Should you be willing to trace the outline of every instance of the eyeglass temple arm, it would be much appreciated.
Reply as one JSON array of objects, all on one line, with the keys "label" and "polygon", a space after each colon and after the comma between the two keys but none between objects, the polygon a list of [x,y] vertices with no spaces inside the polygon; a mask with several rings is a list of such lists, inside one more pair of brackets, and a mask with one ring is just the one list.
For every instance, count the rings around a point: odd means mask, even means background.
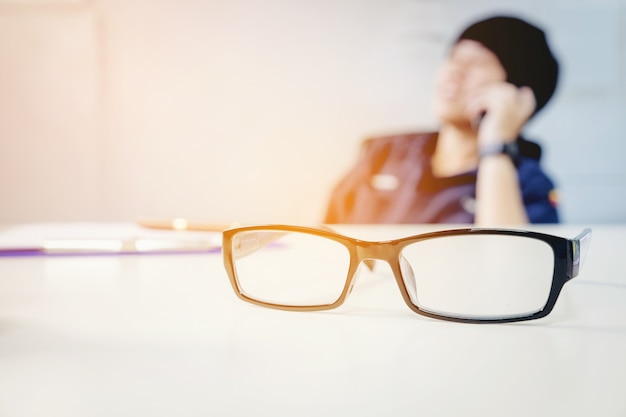
[{"label": "eyeglass temple arm", "polygon": [[264,232],[247,232],[245,237],[241,237],[233,246],[232,253],[233,259],[240,259],[252,254],[259,250],[264,248],[287,234],[287,232],[271,231],[273,232],[262,231]]},{"label": "eyeglass temple arm", "polygon": [[[252,254],[288,234],[288,232],[282,232],[276,231],[270,232],[264,231],[255,233],[256,239],[250,239],[240,240],[233,249],[233,257],[236,259],[240,259]],[[324,224],[318,226],[319,229],[334,233],[338,233],[330,227]]]},{"label": "eyeglass temple arm", "polygon": [[[254,232],[255,239],[240,239],[233,249],[233,256],[236,260],[252,254],[259,250],[264,248],[284,236],[289,232],[275,231]],[[318,228],[329,232],[336,233],[333,229],[325,225],[320,225]],[[248,236],[252,235],[253,232],[247,232]]]},{"label": "eyeglass temple arm", "polygon": [[[239,243],[235,245],[232,252],[232,256],[236,259],[240,259],[252,254],[286,235],[289,232],[283,232],[275,231],[270,233],[265,231],[261,233],[256,233],[256,239],[252,240],[239,241]],[[373,271],[375,264],[375,260],[365,260],[364,262],[370,271]],[[321,225],[317,228],[333,233],[338,233],[327,225]]]},{"label": "eyeglass temple arm", "polygon": [[578,276],[580,269],[585,261],[586,259],[591,240],[592,231],[588,228],[586,228],[577,236],[571,240],[572,244],[572,274],[570,279]]}]

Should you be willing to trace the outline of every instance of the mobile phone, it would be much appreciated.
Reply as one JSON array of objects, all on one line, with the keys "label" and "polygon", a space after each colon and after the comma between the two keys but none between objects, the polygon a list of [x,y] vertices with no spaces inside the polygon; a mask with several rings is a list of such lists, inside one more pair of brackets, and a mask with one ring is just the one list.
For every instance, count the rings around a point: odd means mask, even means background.
[{"label": "mobile phone", "polygon": [[472,120],[472,127],[476,130],[478,130],[482,121],[486,115],[486,111],[482,111],[477,117]]}]

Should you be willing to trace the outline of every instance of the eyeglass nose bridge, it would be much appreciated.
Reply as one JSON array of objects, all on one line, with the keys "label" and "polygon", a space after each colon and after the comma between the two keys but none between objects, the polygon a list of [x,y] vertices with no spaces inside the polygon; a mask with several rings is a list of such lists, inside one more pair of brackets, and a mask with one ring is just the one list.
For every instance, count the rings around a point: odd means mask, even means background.
[{"label": "eyeglass nose bridge", "polygon": [[359,262],[366,260],[379,260],[391,263],[396,255],[396,249],[394,246],[392,241],[383,241],[379,242],[361,242],[357,246],[357,255]]},{"label": "eyeglass nose bridge", "polygon": [[357,255],[359,263],[364,262],[371,268],[367,261],[374,260],[378,260],[386,262],[390,267],[398,285],[403,298],[408,306],[413,309],[415,293],[415,275],[413,269],[406,259],[401,253],[401,249],[391,241],[383,241],[381,242],[362,242],[357,245]]}]

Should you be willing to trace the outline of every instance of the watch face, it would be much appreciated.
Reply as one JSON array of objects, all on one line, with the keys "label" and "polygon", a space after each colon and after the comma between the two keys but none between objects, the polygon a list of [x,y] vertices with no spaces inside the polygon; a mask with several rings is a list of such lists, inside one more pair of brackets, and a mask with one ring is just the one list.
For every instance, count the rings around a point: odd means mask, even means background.
[{"label": "watch face", "polygon": [[516,142],[512,142],[510,143],[504,144],[503,154],[504,152],[513,158],[517,158],[519,155],[519,150],[518,146]]}]

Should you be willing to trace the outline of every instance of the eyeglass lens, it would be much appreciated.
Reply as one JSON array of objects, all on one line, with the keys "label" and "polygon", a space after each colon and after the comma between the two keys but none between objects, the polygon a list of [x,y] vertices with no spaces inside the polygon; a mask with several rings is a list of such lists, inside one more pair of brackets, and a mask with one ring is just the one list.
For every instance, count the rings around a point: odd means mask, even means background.
[{"label": "eyeglass lens", "polygon": [[255,231],[238,233],[233,241],[233,257],[237,280],[242,292],[250,298],[268,303],[292,306],[307,306],[332,304],[339,298],[345,285],[350,263],[350,253],[345,246],[333,240],[309,234],[290,232],[273,231]]},{"label": "eyeglass lens", "polygon": [[554,267],[554,255],[551,247],[543,241],[525,237],[502,235],[459,235],[424,240],[405,247],[402,253],[411,269],[412,274],[403,271],[403,279],[407,284],[412,302],[421,309],[442,316],[462,318],[492,319],[527,316],[543,309],[550,293]]}]

